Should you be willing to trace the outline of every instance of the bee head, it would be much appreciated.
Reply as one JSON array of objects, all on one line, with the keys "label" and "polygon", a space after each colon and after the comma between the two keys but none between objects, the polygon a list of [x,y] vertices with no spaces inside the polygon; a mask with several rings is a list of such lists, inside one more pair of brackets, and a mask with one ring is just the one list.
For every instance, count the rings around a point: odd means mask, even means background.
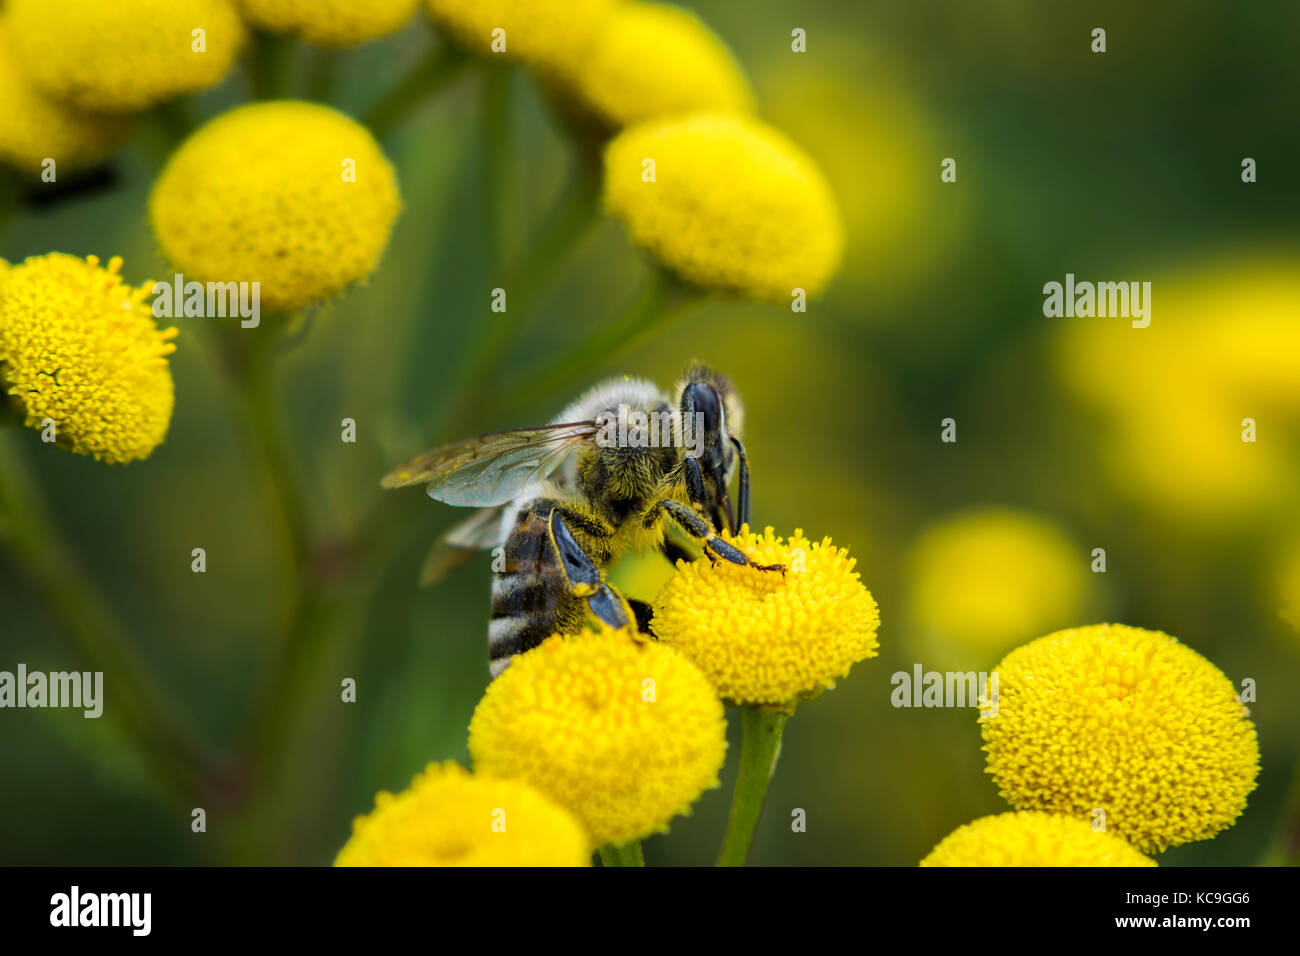
[{"label": "bee head", "polygon": [[693,440],[687,443],[687,454],[698,458],[702,474],[712,493],[714,506],[721,506],[727,499],[727,484],[735,468],[737,457],[731,437],[738,437],[742,413],[738,397],[730,381],[723,376],[703,366],[693,366],[678,385],[679,407],[682,418],[683,435],[693,436]]}]

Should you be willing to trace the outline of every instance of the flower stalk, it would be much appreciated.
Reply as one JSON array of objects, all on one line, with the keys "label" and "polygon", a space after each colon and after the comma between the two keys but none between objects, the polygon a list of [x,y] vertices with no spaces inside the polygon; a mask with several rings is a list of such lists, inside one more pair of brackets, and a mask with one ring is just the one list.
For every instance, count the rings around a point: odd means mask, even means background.
[{"label": "flower stalk", "polygon": [[784,728],[788,717],[783,714],[743,706],[741,710],[742,740],[738,772],[727,830],[717,866],[742,866],[746,861],[769,784],[780,752]]},{"label": "flower stalk", "polygon": [[605,845],[601,847],[599,853],[604,867],[641,867],[645,866],[641,841],[635,840],[620,846]]}]

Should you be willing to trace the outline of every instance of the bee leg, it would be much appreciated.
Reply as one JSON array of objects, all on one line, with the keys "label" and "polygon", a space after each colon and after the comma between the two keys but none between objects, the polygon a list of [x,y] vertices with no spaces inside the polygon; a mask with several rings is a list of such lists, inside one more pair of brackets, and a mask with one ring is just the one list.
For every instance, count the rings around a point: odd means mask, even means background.
[{"label": "bee leg", "polygon": [[637,628],[641,633],[652,634],[651,626],[653,614],[653,607],[647,602],[628,597],[627,602],[634,614]]},{"label": "bee leg", "polygon": [[558,507],[550,512],[549,533],[564,574],[573,593],[586,601],[593,614],[604,623],[614,628],[636,627],[637,618],[627,601],[614,588],[604,583],[595,564],[574,538],[560,511]]},{"label": "bee leg", "polygon": [[746,454],[744,446],[738,438],[730,437],[738,456],[738,512],[737,516],[738,522],[741,526],[748,525],[750,518],[750,477]]},{"label": "bee leg", "polygon": [[784,574],[786,569],[784,565],[753,565],[740,550],[717,535],[706,517],[676,501],[664,500],[661,505],[672,519],[687,533],[702,543],[704,555],[715,564],[719,559],[743,566],[750,566],[762,571],[780,571]]},{"label": "bee leg", "polygon": [[[689,500],[702,509],[708,507],[701,469],[698,458],[688,456],[685,460],[685,481]],[[726,524],[730,532],[734,534],[737,528],[732,514],[730,501],[728,497],[722,469],[720,465],[713,474],[720,496],[718,503],[713,507],[712,518],[715,526],[722,527],[724,515],[726,516]]]}]

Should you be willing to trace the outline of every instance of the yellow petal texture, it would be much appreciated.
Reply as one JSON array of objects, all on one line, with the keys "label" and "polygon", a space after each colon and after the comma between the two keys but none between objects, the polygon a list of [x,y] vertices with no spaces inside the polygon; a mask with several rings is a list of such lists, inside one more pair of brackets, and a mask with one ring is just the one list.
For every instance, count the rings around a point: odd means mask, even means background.
[{"label": "yellow petal texture", "polygon": [[83,109],[116,112],[138,111],[182,94],[206,89],[221,81],[232,67],[244,36],[243,25],[229,0],[10,0],[7,6],[17,53],[30,78],[44,92]]},{"label": "yellow petal texture", "polygon": [[1073,543],[1057,526],[1030,513],[1000,508],[983,508],[958,513],[927,528],[915,544],[908,559],[910,620],[923,632],[939,635],[970,651],[991,653],[984,663],[1021,642],[1077,620],[1087,584],[1089,552]]},{"label": "yellow petal texture", "polygon": [[176,329],[159,330],[145,301],[153,283],[131,288],[120,278],[121,259],[113,258],[105,268],[94,255],[84,259],[53,252],[11,267],[0,288],[0,378],[11,399],[18,403],[27,426],[44,431],[46,418],[53,422],[58,445],[112,464],[146,458],[165,438],[173,406],[173,381],[166,356],[173,352]]},{"label": "yellow petal texture", "polygon": [[723,535],[758,565],[784,564],[787,572],[763,571],[723,561],[678,562],[678,571],[654,601],[653,629],[662,642],[678,649],[705,673],[725,700],[789,711],[799,702],[833,686],[857,662],[877,655],[879,615],[875,601],[863,585],[846,550],[833,546],[829,537],[813,543],[798,529],[788,541],[775,536],[770,526],[761,536],[744,529],[736,536]]},{"label": "yellow petal texture", "polygon": [[15,58],[7,20],[0,20],[0,101],[5,105],[0,114],[0,163],[31,173],[39,172],[45,159],[54,159],[57,169],[91,163],[103,158],[123,141],[129,131],[129,124],[124,119],[79,111],[43,94],[34,87]]},{"label": "yellow petal texture", "polygon": [[701,112],[752,113],[755,97],[740,65],[725,44],[692,12],[666,4],[629,3],[620,5],[604,21],[585,56],[574,59],[566,73],[581,99],[608,123],[619,128],[643,120]]},{"label": "yellow petal texture", "polygon": [[942,840],[919,864],[923,867],[1154,867],[1156,863],[1113,834],[1094,830],[1087,820],[1047,812],[1024,811],[983,817],[958,828]]},{"label": "yellow petal texture", "polygon": [[[425,0],[426,9],[433,21],[467,49],[483,55],[499,55],[520,60],[549,71],[558,70],[584,54],[602,20],[614,9],[619,0]],[[504,30],[504,51],[498,54],[492,50],[495,30]]]},{"label": "yellow petal texture", "polygon": [[323,46],[346,46],[366,42],[399,30],[412,18],[419,0],[238,0],[239,9],[248,21],[272,32],[298,34],[306,41]]},{"label": "yellow petal texture", "polygon": [[189,280],[261,282],[261,306],[275,310],[290,310],[329,298],[375,270],[401,206],[395,171],[370,133],[353,119],[327,107],[296,101],[278,101],[244,106],[218,117],[193,134],[173,155],[154,186],[150,202],[151,222],[162,251]]},{"label": "yellow petal texture", "polygon": [[587,866],[592,851],[587,837],[572,815],[523,782],[472,775],[454,763],[431,764],[400,794],[378,793],[373,812],[355,819],[352,836],[336,858],[335,866]]},{"label": "yellow petal texture", "polygon": [[999,684],[997,715],[980,721],[988,767],[1003,797],[1018,809],[1042,809],[1088,819],[1096,808],[1105,812],[1106,828],[1147,853],[1214,836],[1241,815],[1259,770],[1259,751],[1254,727],[1228,678],[1208,660],[1166,634],[1122,625],[1104,624],[1059,631],[1012,651],[996,668]]},{"label": "yellow petal texture", "polygon": [[634,240],[689,282],[752,297],[789,303],[796,288],[815,296],[827,284],[839,262],[843,244],[842,224],[828,185],[814,162],[780,133],[758,121],[722,114],[703,115],[645,123],[628,128],[608,144],[605,154],[604,205],[609,212],[623,222]]},{"label": "yellow petal texture", "polygon": [[686,812],[704,790],[716,787],[726,748],[724,710],[712,686],[689,661],[659,643],[635,641],[626,631],[606,630],[567,638],[554,636],[518,658],[490,685],[472,717],[468,746],[477,772],[527,781],[575,813],[597,845],[619,845],[666,830],[671,818]]}]

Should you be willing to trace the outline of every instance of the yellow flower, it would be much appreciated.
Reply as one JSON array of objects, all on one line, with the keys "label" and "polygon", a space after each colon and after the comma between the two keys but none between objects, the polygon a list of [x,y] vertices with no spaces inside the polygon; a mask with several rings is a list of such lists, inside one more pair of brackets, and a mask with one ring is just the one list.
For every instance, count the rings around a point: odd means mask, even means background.
[{"label": "yellow flower", "polygon": [[1230,681],[1209,661],[1166,634],[1121,625],[1105,624],[1060,631],[1016,649],[998,665],[997,715],[980,721],[989,770],[1005,799],[1018,809],[1044,809],[1082,818],[1102,809],[1107,829],[1147,852],[1213,836],[1241,815],[1258,773],[1259,752],[1254,728]]},{"label": "yellow flower", "polygon": [[1105,831],[1094,831],[1086,820],[1053,813],[1026,811],[987,816],[959,827],[940,842],[919,864],[923,867],[1155,867],[1156,863],[1119,838]]},{"label": "yellow flower", "polygon": [[145,301],[153,283],[131,288],[120,279],[121,258],[112,258],[105,269],[94,255],[85,259],[53,252],[11,267],[0,291],[0,381],[23,414],[27,426],[44,431],[46,418],[53,422],[58,444],[110,463],[123,463],[147,457],[165,438],[173,406],[173,383],[166,356],[174,351],[175,328],[159,330]]},{"label": "yellow flower", "polygon": [[798,288],[814,296],[827,284],[839,261],[843,243],[842,225],[830,190],[817,165],[781,134],[758,121],[732,116],[709,114],[638,124],[621,133],[605,148],[605,209],[624,222],[634,240],[691,283],[787,303]]},{"label": "yellow flower", "polygon": [[419,0],[237,0],[241,11],[246,19],[260,27],[278,33],[299,33],[307,42],[327,46],[344,46],[362,43],[397,31],[411,19]]},{"label": "yellow flower", "polygon": [[150,201],[151,222],[164,253],[187,277],[203,281],[259,281],[262,306],[275,310],[292,310],[334,295],[375,270],[401,205],[395,172],[371,134],[352,119],[324,106],[293,100],[242,106],[206,124],[179,147],[155,184]]},{"label": "yellow flower", "polygon": [[724,711],[713,688],[690,662],[658,643],[633,640],[627,632],[608,630],[566,638],[554,636],[518,658],[489,686],[474,714],[469,729],[469,748],[477,771],[495,776],[524,779],[575,813],[597,845],[621,845],[667,829],[670,819],[687,811],[703,791],[716,786],[726,750]]},{"label": "yellow flower", "polygon": [[763,571],[723,561],[678,562],[678,571],[655,599],[653,625],[656,636],[691,659],[716,686],[724,700],[791,712],[796,704],[834,686],[836,679],[847,676],[853,663],[876,656],[879,616],[875,600],[862,585],[846,550],[832,546],[830,538],[811,543],[799,529],[786,543],[769,526],[760,537],[744,527],[737,536],[722,535],[757,565],[784,564],[787,572]]},{"label": "yellow flower", "polygon": [[570,61],[565,72],[576,93],[611,126],[620,127],[648,119],[708,111],[750,113],[754,110],[754,96],[740,65],[722,41],[691,12],[675,6],[646,3],[631,3],[618,6],[604,21],[586,55]]},{"label": "yellow flower", "polygon": [[613,10],[619,0],[425,0],[427,11],[436,24],[448,31],[458,42],[474,52],[485,55],[501,54],[548,70],[558,68],[584,54],[602,20]]},{"label": "yellow flower", "polygon": [[525,783],[470,774],[453,762],[430,764],[402,794],[378,793],[374,812],[355,819],[351,838],[339,853],[334,866],[589,866],[591,850],[587,837],[573,816]]},{"label": "yellow flower", "polygon": [[138,111],[175,96],[205,89],[221,81],[233,64],[243,38],[243,27],[232,6],[225,0],[9,0],[8,8],[17,53],[32,81],[46,93],[83,109],[116,112]]},{"label": "yellow flower", "polygon": [[909,555],[909,608],[911,621],[923,632],[945,638],[971,651],[997,654],[1036,635],[1058,628],[1078,618],[1087,582],[1088,552],[1075,545],[1053,524],[1030,514],[1007,509],[990,508],[965,511],[927,528]]},{"label": "yellow flower", "polygon": [[4,110],[0,114],[0,162],[25,172],[39,172],[46,158],[54,159],[57,165],[70,167],[94,162],[104,157],[124,140],[129,128],[123,119],[87,113],[74,109],[46,96],[33,87],[14,57],[10,32],[6,21],[0,21],[0,102],[4,102]]}]

